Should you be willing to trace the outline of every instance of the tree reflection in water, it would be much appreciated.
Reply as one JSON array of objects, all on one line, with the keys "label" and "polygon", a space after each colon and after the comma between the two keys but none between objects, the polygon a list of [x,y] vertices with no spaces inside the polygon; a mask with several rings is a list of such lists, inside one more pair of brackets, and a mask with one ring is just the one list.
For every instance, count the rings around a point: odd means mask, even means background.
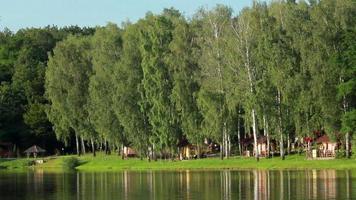
[{"label": "tree reflection in water", "polygon": [[281,199],[356,199],[356,194],[355,179],[356,173],[352,171],[320,170],[300,170],[294,171],[282,170],[253,170],[233,171],[229,170],[213,171],[186,171],[142,171],[136,172],[130,171],[98,173],[85,173],[79,172],[58,174],[54,173],[46,173],[42,171],[31,171],[24,173],[0,173],[0,193],[1,199],[73,199],[77,200],[112,199],[217,199],[253,199],[258,200]]}]

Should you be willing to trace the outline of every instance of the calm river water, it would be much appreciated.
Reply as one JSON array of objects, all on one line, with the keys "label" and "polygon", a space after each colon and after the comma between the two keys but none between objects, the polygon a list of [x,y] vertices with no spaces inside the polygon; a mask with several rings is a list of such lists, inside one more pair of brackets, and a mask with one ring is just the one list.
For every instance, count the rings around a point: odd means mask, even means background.
[{"label": "calm river water", "polygon": [[45,173],[41,171],[31,171],[23,173],[14,173],[0,172],[0,200],[18,199],[49,200],[53,199],[70,200],[82,200],[121,199],[125,200],[138,199],[162,199],[166,200],[185,199],[210,199],[214,200],[227,199],[259,199],[263,200],[274,199],[356,199],[356,171],[316,170],[282,171],[249,170],[239,171],[221,170],[223,171],[149,171],[135,172],[131,171],[100,173],[65,173],[61,174],[55,173]]}]

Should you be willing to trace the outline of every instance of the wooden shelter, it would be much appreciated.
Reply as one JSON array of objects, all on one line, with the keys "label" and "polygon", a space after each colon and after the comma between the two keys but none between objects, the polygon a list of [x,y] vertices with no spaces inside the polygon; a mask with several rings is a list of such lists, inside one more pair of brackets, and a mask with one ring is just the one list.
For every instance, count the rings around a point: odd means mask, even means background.
[{"label": "wooden shelter", "polygon": [[45,150],[40,147],[36,145],[34,145],[32,146],[23,152],[26,153],[27,157],[30,157],[31,154],[33,154],[33,157],[36,158],[38,154],[42,154],[46,152],[46,150]]}]

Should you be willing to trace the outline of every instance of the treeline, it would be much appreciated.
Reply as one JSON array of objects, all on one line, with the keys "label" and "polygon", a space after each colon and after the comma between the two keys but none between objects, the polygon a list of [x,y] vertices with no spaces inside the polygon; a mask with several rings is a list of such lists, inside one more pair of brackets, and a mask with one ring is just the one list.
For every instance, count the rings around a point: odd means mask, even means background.
[{"label": "treeline", "polygon": [[0,130],[0,142],[10,142],[15,145],[13,151],[20,155],[24,149],[34,144],[37,144],[47,149],[50,153],[54,153],[55,148],[59,149],[63,144],[57,141],[45,111],[48,106],[48,101],[44,95],[45,73],[48,59],[48,55],[53,49],[58,41],[65,39],[69,35],[94,35],[95,28],[82,28],[75,26],[61,28],[54,27],[38,28],[33,28],[20,30],[15,34],[7,29],[0,32]]},{"label": "treeline", "polygon": [[[114,24],[96,28],[94,33],[74,33],[56,40],[46,49],[42,44],[51,41],[42,36],[38,39],[44,43],[30,44],[30,50],[19,47],[7,48],[5,55],[15,61],[7,66],[14,66],[0,75],[9,79],[2,84],[1,93],[16,99],[4,103],[17,104],[16,84],[25,85],[20,97],[26,99],[24,106],[15,106],[6,113],[15,113],[16,118],[5,117],[5,125],[13,123],[20,118],[32,131],[48,133],[52,127],[58,139],[67,143],[75,141],[78,155],[90,145],[93,152],[103,145],[107,151],[131,145],[142,157],[153,158],[157,152],[176,155],[181,141],[186,139],[199,148],[207,138],[219,144],[222,158],[230,156],[232,148],[241,153],[241,139],[252,137],[256,146],[259,135],[266,135],[268,145],[272,139],[279,142],[279,151],[282,159],[293,141],[312,134],[316,130],[326,132],[331,138],[343,141],[346,149],[356,126],[355,98],[356,82],[356,5],[352,0],[314,1],[305,2],[285,1],[266,3],[254,2],[252,7],[243,9],[236,17],[228,6],[218,5],[213,10],[201,9],[190,20],[174,9],[165,9],[162,14],[156,15],[150,13],[135,23],[126,23],[119,27]],[[21,61],[26,64],[21,64],[27,78],[17,81],[16,65]],[[30,117],[42,112],[42,120],[49,126],[42,126]],[[21,53],[30,53],[29,57],[22,57]],[[7,104],[1,104],[1,110],[7,108]],[[0,57],[4,64],[7,60]]]}]

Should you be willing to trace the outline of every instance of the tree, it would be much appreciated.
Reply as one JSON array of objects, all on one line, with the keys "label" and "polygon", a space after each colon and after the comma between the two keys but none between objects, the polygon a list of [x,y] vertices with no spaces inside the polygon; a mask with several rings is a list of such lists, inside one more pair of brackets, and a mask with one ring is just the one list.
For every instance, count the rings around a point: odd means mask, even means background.
[{"label": "tree", "polygon": [[[199,10],[197,17],[198,23],[201,23],[201,31],[199,35],[200,39],[201,58],[200,58],[199,63],[201,70],[201,77],[200,106],[204,117],[203,124],[205,131],[210,132],[209,136],[220,143],[221,160],[224,156],[229,158],[230,137],[227,124],[228,120],[228,111],[226,99],[226,90],[228,83],[224,81],[227,75],[227,64],[225,58],[226,56],[224,46],[226,46],[226,33],[232,11],[230,8],[220,5],[218,5],[213,11]],[[208,127],[213,128],[215,129],[209,129]]]},{"label": "tree", "polygon": [[254,141],[254,154],[257,161],[259,161],[259,153],[257,147],[258,128],[257,115],[257,110],[258,106],[256,100],[256,91],[257,83],[260,77],[258,66],[256,62],[256,36],[253,32],[258,32],[259,26],[259,22],[258,15],[254,11],[249,9],[245,9],[232,23],[231,27],[234,35],[233,42],[232,42],[234,53],[238,55],[238,59],[236,59],[232,66],[235,72],[238,76],[237,79],[240,84],[238,85],[245,94],[243,105],[245,109],[250,116],[249,120],[251,124]]},{"label": "tree", "polygon": [[175,117],[175,110],[170,98],[172,91],[172,77],[169,71],[169,67],[165,58],[169,52],[169,45],[172,39],[172,35],[173,25],[171,20],[165,16],[156,16],[148,14],[143,24],[142,22],[143,28],[140,37],[140,41],[142,41],[141,48],[143,77],[142,84],[145,95],[145,100],[149,106],[148,119],[152,129],[152,134],[150,141],[154,146],[154,150],[160,150],[169,149],[171,153],[178,143],[177,136],[178,132],[175,128],[176,124]]},{"label": "tree", "polygon": [[173,77],[173,82],[172,95],[171,97],[179,116],[179,124],[185,137],[192,143],[196,144],[198,149],[198,157],[200,157],[200,146],[203,140],[203,135],[201,132],[200,128],[202,117],[198,106],[197,99],[200,86],[198,82],[198,78],[200,70],[197,61],[198,56],[196,52],[197,45],[195,40],[196,36],[193,29],[183,17],[179,16],[174,22],[174,30],[172,34],[173,38],[169,46],[171,54],[169,55],[168,60],[170,71]]},{"label": "tree", "polygon": [[85,139],[93,138],[94,133],[93,128],[89,120],[88,110],[89,90],[89,79],[93,72],[90,53],[91,45],[88,37],[81,37],[71,36],[62,42],[59,42],[54,50],[52,55],[49,57],[48,66],[46,73],[46,81],[45,85],[46,91],[46,95],[50,103],[49,109],[47,113],[49,120],[53,123],[57,138],[65,140],[69,138],[69,131],[73,130],[76,137],[76,142],[77,152],[79,155],[79,144],[78,137]]},{"label": "tree", "polygon": [[123,46],[121,59],[119,63],[117,63],[114,69],[114,86],[115,90],[113,98],[115,114],[118,116],[126,134],[128,142],[140,153],[141,159],[144,154],[150,159],[148,151],[149,149],[150,126],[147,114],[150,110],[146,107],[144,91],[142,87],[143,72],[141,64],[142,60],[140,49],[141,42],[139,33],[140,29],[139,25],[125,24],[125,30],[122,35],[123,41]]},{"label": "tree", "polygon": [[[92,38],[92,52],[93,74],[90,78],[89,89],[89,115],[90,123],[94,125],[94,129],[99,135],[99,137],[104,139],[106,153],[109,153],[108,140],[112,144],[116,146],[127,143],[123,133],[123,129],[118,118],[115,114],[114,104],[115,84],[114,70],[122,55],[122,38],[120,29],[115,24],[109,24],[105,27],[97,29],[95,34]],[[100,138],[91,138],[93,152],[95,152],[94,140]]]},{"label": "tree", "polygon": [[346,157],[349,158],[350,156],[350,139],[356,128],[355,123],[356,125],[356,103],[351,99],[355,99],[356,95],[356,43],[354,39],[354,36],[356,32],[355,28],[348,29],[344,34],[343,33],[340,51],[339,50],[331,60],[331,63],[335,66],[337,66],[340,72],[340,82],[337,88],[338,90],[338,98],[342,103],[342,111],[343,111],[341,119],[341,131],[345,134],[346,152]]}]

